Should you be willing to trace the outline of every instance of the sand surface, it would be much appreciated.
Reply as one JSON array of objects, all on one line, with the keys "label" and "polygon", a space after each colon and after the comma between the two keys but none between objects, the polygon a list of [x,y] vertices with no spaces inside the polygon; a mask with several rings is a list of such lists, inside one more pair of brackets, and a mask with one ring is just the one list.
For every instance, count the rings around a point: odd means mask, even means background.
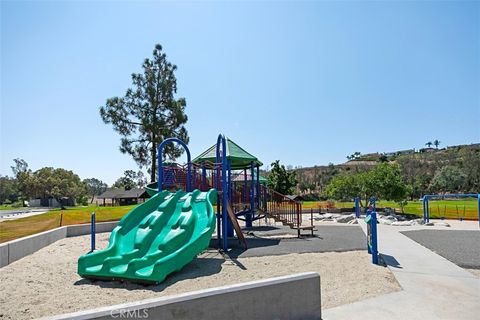
[{"label": "sand surface", "polygon": [[[216,251],[210,250],[203,253],[180,272],[170,276],[162,284],[154,286],[146,286],[129,283],[84,280],[76,274],[78,257],[89,250],[90,240],[89,235],[61,240],[5,267],[0,269],[0,319],[27,319],[71,312],[155,297],[175,294],[243,282],[302,272],[312,271],[321,274],[322,308],[328,308],[399,290],[399,285],[387,268],[372,265],[367,251],[354,251],[338,253],[315,253],[289,254],[276,256],[241,258],[234,260],[226,258]],[[105,248],[108,243],[109,233],[97,235],[97,248]]]},{"label": "sand surface", "polygon": [[480,278],[480,269],[465,269],[474,275]]}]

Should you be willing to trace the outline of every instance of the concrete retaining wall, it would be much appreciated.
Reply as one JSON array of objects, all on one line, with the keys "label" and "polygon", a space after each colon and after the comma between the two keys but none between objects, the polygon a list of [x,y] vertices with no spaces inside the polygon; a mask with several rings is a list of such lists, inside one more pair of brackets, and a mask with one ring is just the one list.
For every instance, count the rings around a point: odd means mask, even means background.
[{"label": "concrete retaining wall", "polygon": [[8,244],[0,244],[0,268],[1,268],[9,264],[9,250],[8,252],[9,247]]},{"label": "concrete retaining wall", "polygon": [[320,275],[310,272],[275,278],[198,291],[179,295],[151,299],[125,304],[112,306],[69,314],[56,316],[44,319],[60,320],[67,319],[97,319],[132,318],[157,319],[167,320],[174,319],[178,320],[187,319],[205,320],[228,319],[321,319]]},{"label": "concrete retaining wall", "polygon": [[[90,224],[83,224],[81,225],[73,225],[67,226],[67,237],[71,237],[83,235],[90,234],[91,227]],[[114,222],[109,222],[97,223],[95,227],[96,229],[96,233],[99,233],[110,232],[118,225],[118,221],[112,221]]]},{"label": "concrete retaining wall", "polygon": [[47,246],[58,240],[62,239],[66,237],[66,228],[64,227],[51,230],[40,233],[22,238],[8,242],[9,252],[8,263],[15,261],[35,252],[42,248]]},{"label": "concrete retaining wall", "polygon": [[[0,244],[0,268],[20,259],[41,249],[63,238],[90,234],[90,224],[83,224],[81,225],[73,225],[61,227],[47,231]],[[118,220],[113,222],[96,223],[96,233],[110,232],[118,225]]]}]

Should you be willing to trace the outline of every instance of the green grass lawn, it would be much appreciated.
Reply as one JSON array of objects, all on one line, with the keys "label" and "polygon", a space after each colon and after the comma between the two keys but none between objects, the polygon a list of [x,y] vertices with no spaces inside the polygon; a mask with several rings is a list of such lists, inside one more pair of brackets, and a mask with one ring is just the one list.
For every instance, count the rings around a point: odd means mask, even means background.
[{"label": "green grass lawn", "polygon": [[69,225],[86,223],[90,223],[91,212],[95,210],[97,222],[113,221],[121,219],[128,211],[132,209],[135,205],[129,206],[107,207],[87,206],[89,207],[75,207],[65,210],[55,209],[43,214],[12,220],[0,222],[0,243],[48,230],[55,228],[60,226],[60,216],[62,221],[61,225]]},{"label": "green grass lawn", "polygon": [[6,205],[7,204],[4,204],[0,205],[0,210],[9,210],[22,209],[22,207],[14,207],[10,204]]},{"label": "green grass lawn", "polygon": [[[100,222],[120,220],[126,213],[132,209],[135,205],[129,206],[107,207],[90,206],[69,208],[66,210],[54,209],[44,214],[0,222],[0,243],[8,241],[55,228],[60,226],[60,216],[62,221],[61,225],[68,225],[89,223],[92,211],[96,211],[96,221]],[[478,219],[477,204],[477,200],[471,199],[466,200],[430,200],[430,218],[446,218],[457,219],[461,217],[465,219]],[[421,217],[423,216],[423,208],[422,201],[409,201],[404,208],[404,213],[411,214]],[[321,206],[326,209],[327,201],[317,201],[315,202],[303,202],[303,208],[306,209],[312,208],[317,209]],[[397,212],[402,212],[397,203],[389,201],[378,201],[376,206],[396,208]],[[334,202],[335,208],[354,208],[354,202]]]},{"label": "green grass lawn", "polygon": [[[429,202],[430,218],[447,218],[456,219],[460,218],[478,220],[478,203],[476,199],[462,199],[458,200],[430,200]],[[404,213],[411,214],[421,217],[423,217],[423,205],[422,201],[409,201],[407,205],[404,208]],[[303,208],[307,209],[311,208],[318,209],[320,205],[323,209],[327,207],[327,201],[310,201],[308,202],[303,202]],[[401,208],[397,203],[390,201],[377,201],[377,207],[388,207],[395,208],[397,212],[401,212]],[[335,208],[354,208],[354,202],[335,202],[334,204]]]}]

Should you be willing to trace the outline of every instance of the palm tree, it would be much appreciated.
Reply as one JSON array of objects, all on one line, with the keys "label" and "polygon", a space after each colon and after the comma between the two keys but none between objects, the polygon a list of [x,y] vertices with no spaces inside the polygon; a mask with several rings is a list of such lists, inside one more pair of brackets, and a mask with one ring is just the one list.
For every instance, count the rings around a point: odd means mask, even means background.
[{"label": "palm tree", "polygon": [[439,146],[441,142],[440,141],[436,139],[436,140],[433,141],[433,146],[434,144],[437,149],[438,149]]},{"label": "palm tree", "polygon": [[433,144],[433,143],[429,141],[426,143],[425,144],[429,149]]}]

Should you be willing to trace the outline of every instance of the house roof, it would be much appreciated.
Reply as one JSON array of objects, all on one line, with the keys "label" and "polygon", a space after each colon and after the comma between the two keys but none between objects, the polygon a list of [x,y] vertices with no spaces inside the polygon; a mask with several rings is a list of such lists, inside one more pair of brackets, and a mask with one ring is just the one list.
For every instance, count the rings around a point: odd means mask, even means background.
[{"label": "house roof", "polygon": [[136,188],[128,190],[121,189],[117,188],[110,188],[96,198],[102,199],[107,198],[111,199],[116,198],[114,199],[133,198],[138,198],[142,196],[145,192],[145,189],[141,188]]},{"label": "house roof", "polygon": [[[251,161],[254,161],[255,166],[262,166],[263,164],[258,158],[252,155],[246,151],[232,140],[226,137],[226,158],[231,161],[231,168],[234,170],[248,168],[250,169]],[[200,164],[205,161],[216,163],[216,143],[194,159],[192,161],[193,163]]]},{"label": "house roof", "polygon": [[299,195],[286,195],[285,197],[293,201],[303,201],[303,197]]}]

